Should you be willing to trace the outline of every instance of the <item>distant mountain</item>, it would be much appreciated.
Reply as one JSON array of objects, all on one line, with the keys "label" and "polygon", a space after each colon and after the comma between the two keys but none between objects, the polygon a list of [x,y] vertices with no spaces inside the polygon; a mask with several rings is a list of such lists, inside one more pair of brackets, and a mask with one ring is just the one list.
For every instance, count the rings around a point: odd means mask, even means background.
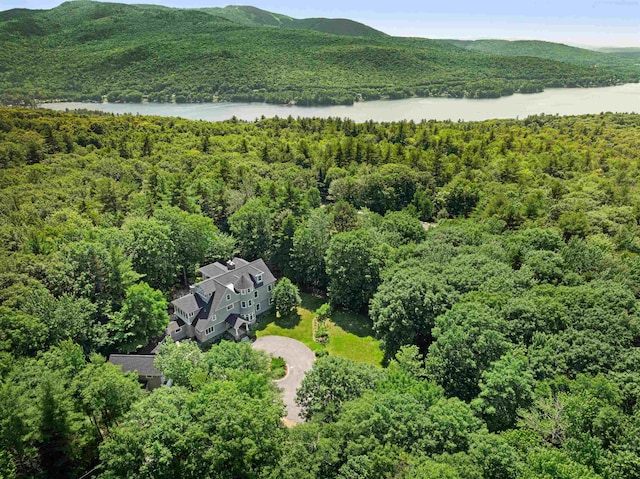
[{"label": "distant mountain", "polygon": [[640,53],[640,47],[599,47],[601,48],[596,48],[596,50],[601,52],[608,53]]},{"label": "distant mountain", "polygon": [[546,59],[584,66],[604,66],[624,68],[632,63],[617,51],[607,52],[575,47],[563,44],[542,41],[528,40],[509,41],[505,40],[488,39],[486,40],[449,40],[450,43],[468,50],[503,56],[527,56]]},{"label": "distant mountain", "polygon": [[270,12],[251,6],[239,6],[231,5],[223,8],[206,8],[200,10],[225,18],[233,22],[249,26],[266,26],[280,28],[303,29],[338,35],[372,37],[386,36],[386,34],[361,23],[346,19],[313,18],[297,19],[280,14]]},{"label": "distant mountain", "polygon": [[[584,51],[563,45],[535,42],[535,49],[507,42],[479,43],[392,37],[350,20],[307,19],[299,20],[249,7],[228,7],[221,9],[179,9],[150,5],[132,5],[76,0],[49,10],[16,9],[0,12],[0,100],[13,103],[35,98],[46,99],[101,100],[106,94],[110,101],[195,101],[230,100],[284,102],[303,104],[349,104],[359,99],[402,98],[414,95],[482,98],[540,91],[544,88],[606,85],[639,80],[640,67],[618,55]],[[589,58],[599,59],[595,65]]]}]

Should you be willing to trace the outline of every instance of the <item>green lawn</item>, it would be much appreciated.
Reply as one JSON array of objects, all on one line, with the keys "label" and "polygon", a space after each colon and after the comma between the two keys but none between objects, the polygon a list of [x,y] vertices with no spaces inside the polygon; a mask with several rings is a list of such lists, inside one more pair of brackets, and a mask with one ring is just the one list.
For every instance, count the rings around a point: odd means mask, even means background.
[{"label": "green lawn", "polygon": [[316,352],[326,348],[330,354],[347,358],[360,362],[381,365],[383,354],[381,350],[379,341],[374,338],[370,320],[366,316],[344,311],[335,311],[327,322],[329,337],[329,341],[325,346],[312,340],[312,322],[315,310],[327,301],[323,298],[307,294],[302,294],[302,305],[298,310],[298,316],[290,318],[276,317],[275,312],[270,312],[262,316],[256,331],[256,336],[279,335],[289,337],[300,341]]}]

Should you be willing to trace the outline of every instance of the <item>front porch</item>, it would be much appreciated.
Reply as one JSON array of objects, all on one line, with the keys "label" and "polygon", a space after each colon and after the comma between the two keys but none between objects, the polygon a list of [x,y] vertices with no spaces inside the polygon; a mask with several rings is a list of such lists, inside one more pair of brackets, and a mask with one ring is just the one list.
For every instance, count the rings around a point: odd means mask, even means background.
[{"label": "front porch", "polygon": [[247,320],[236,314],[232,314],[225,321],[230,327],[225,331],[225,335],[234,341],[238,341],[245,337],[249,336],[249,328],[251,323]]}]

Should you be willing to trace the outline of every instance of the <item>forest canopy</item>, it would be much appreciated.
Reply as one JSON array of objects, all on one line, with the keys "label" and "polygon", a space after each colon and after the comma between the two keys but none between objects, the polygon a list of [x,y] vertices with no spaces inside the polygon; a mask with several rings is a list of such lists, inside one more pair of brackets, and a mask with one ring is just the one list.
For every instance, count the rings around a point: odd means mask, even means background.
[{"label": "forest canopy", "polygon": [[[640,467],[640,313],[640,202],[637,154],[640,149],[640,115],[604,114],[570,117],[544,116],[473,123],[438,122],[356,123],[345,119],[281,118],[213,123],[166,118],[2,108],[0,120],[0,405],[0,477],[94,477],[399,478],[637,478]],[[191,343],[163,343],[155,364],[174,384],[148,393],[141,390],[136,378],[104,360],[110,353],[135,351],[161,335],[169,319],[167,301],[195,279],[198,266],[237,254],[250,260],[261,256],[283,281],[282,312],[295,315],[299,289],[328,297],[332,308],[356,310],[368,317],[385,353],[384,368],[330,355],[318,358],[296,397],[307,421],[293,428],[284,428],[281,398],[273,384],[268,358],[247,345],[223,342],[202,349]]]}]

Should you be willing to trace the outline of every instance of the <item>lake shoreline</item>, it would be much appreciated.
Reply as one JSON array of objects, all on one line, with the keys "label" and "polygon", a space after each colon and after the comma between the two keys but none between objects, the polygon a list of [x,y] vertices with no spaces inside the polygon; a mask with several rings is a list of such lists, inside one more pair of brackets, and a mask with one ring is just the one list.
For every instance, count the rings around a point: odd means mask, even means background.
[{"label": "lake shoreline", "polygon": [[606,112],[632,113],[640,111],[640,83],[627,83],[619,86],[580,88],[556,88],[533,94],[523,93],[497,98],[483,98],[415,97],[404,99],[388,99],[363,101],[348,105],[303,106],[296,105],[249,102],[169,103],[110,103],[58,102],[40,103],[37,107],[60,111],[73,110],[91,110],[109,113],[165,116],[199,120],[222,121],[234,118],[251,121],[265,117],[335,117],[348,118],[354,121],[380,121],[423,120],[482,121],[492,119],[516,119],[538,114],[575,115]]},{"label": "lake shoreline", "polygon": [[353,103],[347,104],[298,104],[294,102],[278,103],[274,103],[263,101],[238,101],[228,100],[181,102],[172,101],[168,102],[158,102],[145,100],[141,102],[131,102],[117,101],[113,102],[105,101],[81,101],[50,99],[42,100],[36,100],[36,106],[49,105],[59,103],[107,104],[122,105],[138,105],[147,104],[170,105],[170,104],[181,105],[224,104],[262,104],[292,107],[293,106],[303,108],[343,106],[352,106],[361,103],[380,101],[392,101],[416,99],[442,98],[449,99],[490,100],[510,97],[516,95],[536,95],[552,90],[566,90],[597,89],[615,87],[632,84],[639,84],[640,80],[635,82],[629,82],[606,85],[585,87],[578,86],[574,87],[547,87],[540,91],[524,92],[516,91],[508,95],[503,95],[495,97],[468,97],[466,96],[458,97],[446,95],[436,96],[422,96],[414,95],[403,98],[398,98],[384,97],[368,100],[363,98],[355,100]]}]

